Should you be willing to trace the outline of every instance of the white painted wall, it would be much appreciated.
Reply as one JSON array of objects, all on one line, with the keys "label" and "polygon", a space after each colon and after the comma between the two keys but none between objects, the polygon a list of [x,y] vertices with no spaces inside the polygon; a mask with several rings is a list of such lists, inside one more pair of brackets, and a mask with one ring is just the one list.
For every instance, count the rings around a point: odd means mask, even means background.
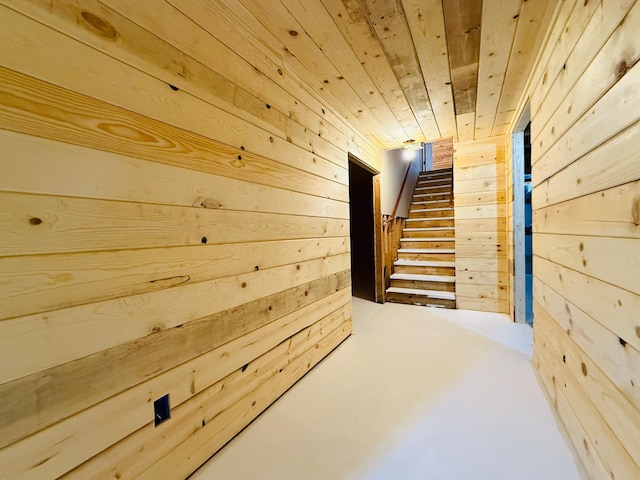
[{"label": "white painted wall", "polygon": [[409,173],[397,211],[395,216],[406,218],[410,207],[411,198],[422,167],[423,157],[423,150],[417,150],[413,160],[405,160],[402,156],[404,149],[400,148],[383,151],[381,155],[381,172],[380,176],[381,208],[383,215],[391,215],[400,191],[404,177],[408,167],[410,168]]}]

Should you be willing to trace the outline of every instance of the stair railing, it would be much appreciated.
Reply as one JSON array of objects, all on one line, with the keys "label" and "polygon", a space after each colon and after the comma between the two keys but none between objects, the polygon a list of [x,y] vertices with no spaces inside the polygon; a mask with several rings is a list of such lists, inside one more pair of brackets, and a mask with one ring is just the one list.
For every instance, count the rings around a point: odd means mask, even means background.
[{"label": "stair railing", "polygon": [[397,210],[403,193],[404,189],[412,163],[408,164],[401,187],[400,191],[396,200],[393,211],[390,217],[385,220],[385,228],[389,223],[395,219]]}]

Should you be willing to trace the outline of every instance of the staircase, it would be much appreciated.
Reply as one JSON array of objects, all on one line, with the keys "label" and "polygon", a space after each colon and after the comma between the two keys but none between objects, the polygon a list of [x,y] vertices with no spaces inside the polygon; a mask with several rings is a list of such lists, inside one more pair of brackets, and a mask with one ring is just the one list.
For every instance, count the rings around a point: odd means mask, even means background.
[{"label": "staircase", "polygon": [[413,195],[410,211],[403,232],[397,259],[394,263],[390,286],[387,290],[386,300],[392,302],[443,308],[455,308],[455,253],[454,230],[454,211],[451,203],[452,168],[421,173]]}]

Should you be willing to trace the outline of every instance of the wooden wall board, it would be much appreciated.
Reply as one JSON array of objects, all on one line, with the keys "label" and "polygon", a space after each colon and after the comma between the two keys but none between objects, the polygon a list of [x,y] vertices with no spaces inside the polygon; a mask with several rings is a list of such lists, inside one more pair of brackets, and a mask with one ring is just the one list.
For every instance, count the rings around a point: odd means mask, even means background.
[{"label": "wooden wall board", "polygon": [[[640,264],[640,239],[630,239],[606,237],[594,237],[575,235],[562,235],[541,233],[536,236],[536,254],[544,259],[590,276],[640,295],[640,285],[637,281]],[[603,251],[609,252],[606,256],[602,255]]]},{"label": "wooden wall board", "polygon": [[[613,400],[620,398],[622,404],[626,402],[637,408],[640,397],[640,391],[636,386],[640,373],[640,352],[630,344],[622,344],[618,336],[542,282],[536,279],[534,289],[543,320],[548,321],[540,328],[555,329],[570,337],[570,341],[564,341],[566,349],[571,349],[576,352],[580,352],[578,356],[583,357],[585,362],[591,363],[611,385],[609,398]],[[623,406],[618,412],[603,411],[603,414],[616,416],[634,412]],[[640,419],[635,418],[632,413],[627,420],[630,428],[639,423]],[[576,358],[570,358],[569,366],[574,362]],[[588,377],[584,374],[575,378]]]},{"label": "wooden wall board", "polygon": [[[184,325],[180,328],[163,330],[134,341],[122,344],[4,384],[0,388],[0,395],[5,405],[0,420],[2,427],[1,443],[5,445],[26,436],[102,401],[144,380],[160,374],[239,337],[275,321],[284,322],[281,318],[289,315],[298,318],[313,310],[315,314],[328,313],[349,302],[349,272],[341,272],[276,293],[240,306],[230,308]],[[104,373],[96,378],[93,373],[106,363],[112,366],[110,374]],[[47,398],[58,398],[59,402],[51,403],[43,402]],[[25,398],[19,392],[32,391],[32,396]]]},{"label": "wooden wall board", "polygon": [[455,197],[455,204],[460,207],[478,205],[489,205],[502,203],[506,203],[506,199],[508,196],[503,188],[500,190],[485,192],[457,193]]},{"label": "wooden wall board", "polygon": [[[0,128],[21,133],[136,157],[251,182],[300,192],[332,197],[344,201],[348,201],[348,186],[313,174],[270,158],[248,153],[239,146],[233,147],[105,103],[14,72],[0,67],[0,77],[3,83],[4,100],[0,108]],[[281,153],[272,147],[270,156]],[[311,185],[317,185],[321,189],[311,189]]]},{"label": "wooden wall board", "polygon": [[[254,332],[169,371],[74,416],[69,419],[9,447],[14,453],[25,448],[51,461],[20,463],[21,456],[8,457],[7,470],[2,472],[10,478],[45,478],[58,477],[120,439],[147,425],[153,425],[149,402],[168,392],[175,412],[182,405],[191,405],[193,399],[219,392],[224,396],[228,390],[234,391],[233,387],[221,392],[226,376],[245,377],[237,387],[251,386],[248,377],[253,377],[253,369],[246,375],[242,375],[253,361],[273,349],[290,352],[285,357],[295,357],[297,353],[305,350],[304,344],[308,340],[314,350],[325,323],[345,324],[345,309],[339,310],[339,316],[332,313],[326,314],[324,323],[312,310],[306,309],[300,314],[295,313]],[[114,412],[119,420],[104,437],[98,438],[90,433],[97,422],[113,419]],[[170,421],[164,428],[174,425],[191,429],[188,422]],[[60,438],[58,445],[50,443],[55,438]],[[291,338],[292,334],[298,338],[295,344]],[[156,434],[162,435],[162,430],[158,429]],[[99,472],[92,467],[93,475]],[[52,457],[52,450],[59,454]],[[215,401],[211,407],[215,408]]]},{"label": "wooden wall board", "polygon": [[0,200],[8,210],[0,213],[0,224],[5,232],[0,241],[0,257],[17,255],[180,246],[207,244],[241,243],[254,241],[281,240],[303,238],[315,238],[320,236],[339,237],[349,236],[349,224],[347,220],[235,211],[201,208],[143,204],[97,200],[0,192]]},{"label": "wooden wall board", "polygon": [[638,200],[640,193],[640,180],[591,194],[548,207],[533,211],[533,226],[534,232],[628,238],[640,238],[640,227],[639,223],[640,211]]},{"label": "wooden wall board", "polygon": [[[640,46],[633,33],[640,19],[640,8],[633,8],[634,2],[630,0],[604,2],[579,6],[577,10],[592,11],[592,16],[570,54],[560,56],[556,55],[556,64],[550,67],[550,74],[557,72],[557,78],[552,82],[547,82],[549,88],[544,92],[548,98],[540,99],[537,91],[532,92],[532,104],[541,105],[537,113],[538,125],[531,140],[536,144],[539,138],[547,138],[540,152],[541,154],[553,144],[549,140],[549,132],[556,139],[560,138],[577,115],[588,111],[590,105],[612,86],[636,62],[640,55]],[[572,18],[572,32],[580,31],[580,25],[574,25],[575,13]],[[557,105],[563,102],[562,109]],[[586,37],[589,41],[580,41]]]},{"label": "wooden wall board", "polygon": [[[223,446],[241,430],[248,420],[253,419],[281,395],[287,391],[291,383],[305,375],[309,370],[347,338],[351,330],[350,322],[346,322],[326,336],[324,342],[319,342],[296,361],[283,363],[283,373],[287,375],[278,375],[277,381],[263,384],[261,388],[256,389],[242,401],[235,404],[218,421],[210,422],[210,428],[200,429],[161,460],[152,465],[138,478],[145,479],[154,479],[166,473],[179,478],[188,475],[209,458],[211,451],[216,451]],[[225,425],[226,429],[219,429],[219,424]]]},{"label": "wooden wall board", "polygon": [[[243,181],[186,168],[178,168],[168,165],[117,154],[7,131],[0,129],[0,140],[3,146],[4,155],[0,159],[0,191],[22,192],[157,204],[271,213],[295,214],[308,216],[347,219],[349,215],[348,203]],[[81,183],[68,175],[68,170],[81,173],[85,181]],[[136,187],[142,182],[146,183],[144,191],[138,192]]]},{"label": "wooden wall board", "polygon": [[[554,408],[561,426],[562,426],[571,449],[578,460],[578,466],[584,477],[592,476],[596,478],[610,478],[610,474],[597,454],[594,443],[584,429],[561,389],[557,386],[551,367],[546,365],[545,359],[540,352],[536,342],[534,346],[534,363],[537,375],[547,394],[551,404]],[[544,344],[544,337],[540,336],[539,341]]]},{"label": "wooden wall board", "polygon": [[479,298],[475,296],[466,296],[456,293],[456,307],[459,309],[465,309],[478,311],[497,312],[506,312],[507,306],[507,301],[503,300],[486,298]]},{"label": "wooden wall board", "polygon": [[460,284],[483,285],[496,285],[501,287],[507,285],[508,281],[507,275],[503,272],[493,271],[480,271],[458,270],[456,273],[456,285]]},{"label": "wooden wall board", "polygon": [[[123,343],[141,338],[158,331],[179,326],[204,317],[248,302],[349,268],[350,256],[347,254],[333,257],[256,271],[250,273],[126,297],[127,301],[117,299],[71,307],[65,309],[6,320],[0,323],[0,355],[6,366],[0,376],[0,381],[5,382],[49,368]],[[38,357],[29,354],[30,347],[41,353]],[[136,315],[136,323],[130,321],[131,315]],[[182,313],[179,317],[173,313],[177,310]]]},{"label": "wooden wall board", "polygon": [[[1,42],[4,48],[0,51],[6,67],[37,78],[49,78],[62,87],[90,96],[180,128],[232,145],[237,149],[244,147],[245,152],[237,152],[244,156],[255,154],[268,156],[275,146],[283,149],[283,158],[297,163],[314,155],[292,144],[195,97],[180,91],[174,91],[168,84],[68,37],[1,6],[0,19],[13,27],[2,31],[7,41]],[[119,130],[114,126],[106,125],[102,127],[141,141],[148,141],[137,128],[132,131]],[[111,72],[108,77],[95,72],[93,78],[85,69],[86,64],[102,64]],[[32,41],[33,37],[40,40],[36,46]],[[50,52],[43,45],[51,45]],[[304,167],[312,170],[318,167],[308,166]],[[16,55],[19,50],[23,55]]]},{"label": "wooden wall board", "polygon": [[[610,141],[620,134],[632,134],[634,125],[638,120],[637,109],[640,105],[639,95],[634,87],[640,79],[640,69],[637,65],[621,78],[589,111],[585,113],[565,135],[532,167],[534,185],[538,185],[572,163],[584,156],[589,154],[604,142]],[[616,141],[613,145],[605,148],[616,148]]]},{"label": "wooden wall board", "polygon": [[2,319],[44,312],[77,305],[150,292],[173,287],[253,272],[257,269],[264,269],[347,253],[349,249],[349,241],[347,237],[316,239],[183,247],[108,251],[65,254],[35,255],[0,258],[0,284],[2,288]]},{"label": "wooden wall board", "polygon": [[640,351],[640,336],[637,335],[640,322],[637,313],[640,303],[640,296],[631,292],[609,284],[536,256],[534,262],[534,276],[585,312],[626,342]]},{"label": "wooden wall board", "polygon": [[[595,451],[605,467],[610,478],[634,478],[640,475],[640,468],[625,449],[611,428],[600,415],[604,405],[599,404],[600,410],[595,406],[592,399],[584,391],[573,376],[566,373],[566,358],[570,351],[565,348],[559,351],[554,350],[553,334],[564,335],[561,331],[552,328],[548,330],[541,329],[537,334],[539,340],[542,335],[547,340],[539,342],[547,352],[541,351],[541,354],[547,353],[546,357],[550,363],[552,371],[556,372],[556,384],[563,392],[588,436],[592,440]],[[581,363],[580,372],[584,378],[585,371],[589,374],[586,363]],[[541,318],[545,318],[544,314],[540,314]],[[545,323],[554,321],[547,319]],[[608,391],[606,395],[612,395]],[[542,309],[537,309],[541,313]]]},{"label": "wooden wall board", "polygon": [[[58,1],[50,6],[35,2],[13,2],[12,7],[20,9],[26,14],[65,33],[73,32],[75,38],[91,46],[104,49],[123,62],[152,74],[156,77],[247,121],[251,122],[284,140],[289,140],[310,152],[312,151],[344,167],[345,148],[332,144],[340,135],[336,132],[326,133],[315,120],[303,117],[311,126],[307,128],[274,105],[272,109],[265,109],[265,101],[257,97],[176,48],[95,0],[89,0],[80,6],[72,2]],[[117,34],[114,41],[107,41],[92,30],[82,16],[82,12],[99,12],[99,18],[110,25]],[[311,127],[314,123],[317,134]]]},{"label": "wooden wall board", "polygon": [[488,299],[506,300],[507,293],[506,291],[506,287],[498,285],[484,285],[463,283],[456,287],[456,293],[463,297],[471,297],[479,300]]},{"label": "wooden wall board", "polygon": [[467,234],[476,232],[485,233],[491,233],[495,232],[497,233],[506,232],[506,221],[504,217],[498,218],[472,219],[456,221],[455,225],[456,231],[456,235],[461,235],[463,236]]}]

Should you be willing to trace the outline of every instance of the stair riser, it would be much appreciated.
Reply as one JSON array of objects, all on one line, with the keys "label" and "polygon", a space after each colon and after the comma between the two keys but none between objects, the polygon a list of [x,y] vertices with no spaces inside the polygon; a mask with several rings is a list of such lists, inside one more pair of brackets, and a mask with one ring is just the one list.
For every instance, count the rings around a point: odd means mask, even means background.
[{"label": "stair riser", "polygon": [[423,209],[428,208],[448,208],[450,207],[449,202],[448,200],[444,200],[442,201],[438,201],[431,203],[424,203],[412,204],[410,207],[410,211]]},{"label": "stair riser", "polygon": [[401,241],[401,249],[413,249],[417,248],[434,249],[440,248],[447,249],[451,249],[455,248],[455,242],[445,242],[439,241],[435,242],[429,241],[421,241],[423,242],[405,240],[407,241]]},{"label": "stair riser", "polygon": [[394,273],[420,274],[429,275],[434,275],[455,276],[455,267],[436,267],[414,266],[407,266],[399,265],[394,267]]},{"label": "stair riser", "polygon": [[450,198],[449,194],[438,193],[433,195],[424,195],[417,192],[412,198],[412,202],[429,201],[434,200],[445,201],[449,202]]},{"label": "stair riser", "polygon": [[435,210],[426,212],[414,211],[410,210],[409,214],[409,218],[422,218],[426,217],[430,218],[447,217],[451,217],[455,215],[452,209],[448,209],[446,210]]},{"label": "stair riser", "polygon": [[404,230],[403,233],[403,238],[454,238],[454,230],[447,230],[425,231],[408,231]]},{"label": "stair riser", "polygon": [[447,308],[455,309],[455,300],[447,300],[427,298],[423,296],[419,296],[411,294],[392,293],[388,293],[386,297],[387,301],[412,305],[441,305]]},{"label": "stair riser", "polygon": [[455,254],[451,254],[447,253],[442,254],[440,253],[436,254],[428,253],[430,254],[422,253],[408,253],[398,252],[398,259],[422,260],[425,261],[455,261]]},{"label": "stair riser", "polygon": [[451,189],[450,188],[449,186],[435,187],[430,187],[426,186],[428,187],[417,187],[415,190],[415,194],[441,193],[449,193]]},{"label": "stair riser", "polygon": [[455,292],[455,284],[446,282],[425,281],[411,280],[399,280],[391,279],[391,287],[410,288],[428,290],[435,290],[440,291]]},{"label": "stair riser", "polygon": [[450,188],[450,187],[452,183],[450,179],[445,179],[443,180],[433,180],[421,181],[417,182],[416,187],[432,187],[439,186],[443,187],[445,186]]},{"label": "stair riser", "polygon": [[454,227],[454,219],[446,220],[434,219],[432,220],[420,220],[409,222],[405,224],[407,228],[418,228],[439,227]]}]

